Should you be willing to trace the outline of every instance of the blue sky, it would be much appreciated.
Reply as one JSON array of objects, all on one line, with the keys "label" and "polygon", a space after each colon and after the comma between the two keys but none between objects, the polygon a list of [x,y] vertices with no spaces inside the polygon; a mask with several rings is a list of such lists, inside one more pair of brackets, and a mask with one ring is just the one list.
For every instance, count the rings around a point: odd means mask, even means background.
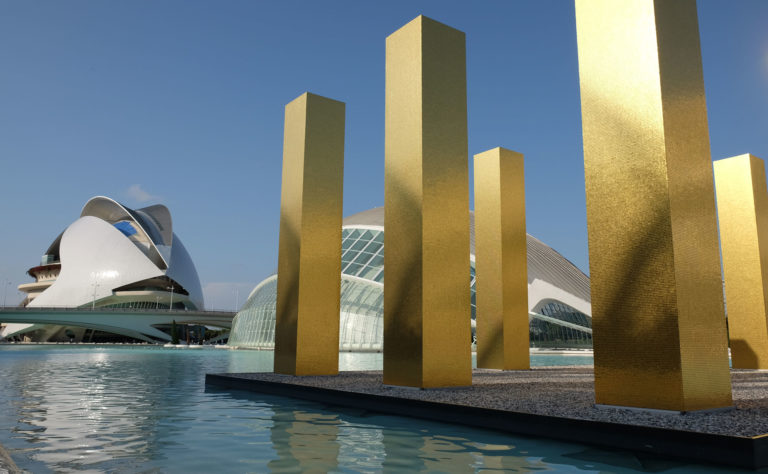
[{"label": "blue sky", "polygon": [[[573,2],[565,0],[455,2],[449,1],[142,1],[0,1],[0,241],[0,283],[9,280],[8,303],[19,301],[16,285],[31,280],[24,272],[35,264],[56,235],[77,218],[84,203],[94,195],[108,195],[134,208],[161,202],[171,209],[175,230],[195,260],[209,307],[230,309],[276,268],[284,105],[306,90],[347,103],[344,215],[383,205],[384,131],[384,38],[421,13],[467,33],[469,155],[500,145],[526,154],[527,230],[588,272],[580,110]],[[700,0],[698,4],[713,160],[748,152],[768,159],[768,3],[764,0]]]}]

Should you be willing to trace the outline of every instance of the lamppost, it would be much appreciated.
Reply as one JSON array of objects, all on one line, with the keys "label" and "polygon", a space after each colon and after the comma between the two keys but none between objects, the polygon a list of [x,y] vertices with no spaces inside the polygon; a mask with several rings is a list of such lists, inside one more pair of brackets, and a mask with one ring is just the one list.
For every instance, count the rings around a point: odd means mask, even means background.
[{"label": "lamppost", "polygon": [[4,286],[3,305],[4,308],[6,305],[7,288],[12,284],[9,280],[6,279],[5,281],[6,283],[2,286]]},{"label": "lamppost", "polygon": [[171,284],[170,289],[171,290],[170,297],[169,311],[172,310],[173,300],[173,294],[174,288],[173,284]]},{"label": "lamppost", "polygon": [[159,309],[159,296],[157,296],[156,299],[156,309]]},{"label": "lamppost", "polygon": [[94,289],[93,290],[92,310],[95,310],[95,301],[97,289],[99,287],[99,283],[96,281],[93,283],[92,284]]}]

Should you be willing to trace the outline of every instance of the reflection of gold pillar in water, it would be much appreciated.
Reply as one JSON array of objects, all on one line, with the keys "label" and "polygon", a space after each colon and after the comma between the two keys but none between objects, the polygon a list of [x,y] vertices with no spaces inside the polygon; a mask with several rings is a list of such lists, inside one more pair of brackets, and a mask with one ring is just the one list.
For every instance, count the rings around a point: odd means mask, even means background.
[{"label": "reflection of gold pillar in water", "polygon": [[314,413],[295,411],[276,410],[273,416],[273,425],[270,430],[270,441],[277,452],[278,458],[269,462],[268,466],[271,471],[288,472],[328,472],[330,467],[338,466],[339,446],[338,439],[338,427],[339,421],[337,415],[322,415]]},{"label": "reflection of gold pillar in water", "polygon": [[[462,442],[470,442],[463,438],[452,436],[442,436],[434,434],[425,438],[422,446],[420,455],[424,461],[424,472],[444,472],[448,471],[459,472],[472,471],[477,463],[477,459],[474,453],[467,449]],[[450,465],[450,469],[445,467]]]},{"label": "reflection of gold pillar in water", "polygon": [[389,427],[385,427],[382,431],[382,436],[381,441],[384,454],[384,458],[382,464],[382,472],[387,473],[412,472],[421,472],[425,470],[425,466],[424,461],[421,455],[421,449],[424,444],[424,436],[420,432],[409,429],[400,429]]},{"label": "reflection of gold pillar in water", "polygon": [[279,373],[301,375],[338,373],[342,204],[345,104],[312,94],[304,93],[285,107],[285,124],[276,313],[274,371]]},{"label": "reflection of gold pillar in water", "polygon": [[471,362],[470,291],[468,283],[469,244],[465,36],[462,32],[420,15],[386,39],[385,192],[385,222],[384,349],[384,383],[420,387],[471,385]]},{"label": "reflection of gold pillar in water", "polygon": [[640,0],[575,0],[581,93],[595,360],[596,403],[684,411],[728,406],[732,404],[729,372],[707,121],[695,0],[658,1]]},{"label": "reflection of gold pillar in water", "polygon": [[766,316],[766,299],[768,295],[768,196],[763,160],[748,154],[716,161],[714,167],[727,308],[733,368],[768,369],[768,326]]},{"label": "reflection of gold pillar in water", "polygon": [[509,370],[530,368],[529,345],[529,324],[527,290],[527,250],[525,220],[525,200],[523,155],[503,148],[496,148],[474,156],[476,290],[477,298],[476,328],[477,340],[477,367]]},{"label": "reflection of gold pillar in water", "polygon": [[552,466],[547,464],[544,459],[537,457],[531,457],[521,446],[488,444],[482,445],[477,444],[476,449],[482,453],[482,468],[490,470],[505,472],[521,472],[544,471],[551,470]]}]

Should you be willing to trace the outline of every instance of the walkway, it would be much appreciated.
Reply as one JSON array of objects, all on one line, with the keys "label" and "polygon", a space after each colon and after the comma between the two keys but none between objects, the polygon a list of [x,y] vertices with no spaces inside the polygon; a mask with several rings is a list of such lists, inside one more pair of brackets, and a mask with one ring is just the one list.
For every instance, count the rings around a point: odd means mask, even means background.
[{"label": "walkway", "polygon": [[107,308],[38,308],[0,307],[0,322],[5,323],[46,324],[80,327],[124,335],[148,342],[169,341],[171,336],[153,327],[159,325],[170,325],[174,321],[178,324],[191,324],[227,328],[231,328],[233,319],[236,313],[220,311],[198,311],[155,309]]}]

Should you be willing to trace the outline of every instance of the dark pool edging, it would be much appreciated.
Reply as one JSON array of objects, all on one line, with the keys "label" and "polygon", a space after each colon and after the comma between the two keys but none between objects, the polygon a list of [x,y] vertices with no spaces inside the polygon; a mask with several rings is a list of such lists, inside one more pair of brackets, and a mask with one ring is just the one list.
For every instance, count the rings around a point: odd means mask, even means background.
[{"label": "dark pool edging", "polygon": [[301,385],[285,382],[276,382],[250,379],[231,374],[206,374],[206,383],[217,387],[250,391],[374,411],[383,413],[465,425],[523,435],[547,438],[684,459],[735,466],[750,469],[768,468],[768,435],[749,437],[723,435],[632,425],[531,414],[362,393]]}]

